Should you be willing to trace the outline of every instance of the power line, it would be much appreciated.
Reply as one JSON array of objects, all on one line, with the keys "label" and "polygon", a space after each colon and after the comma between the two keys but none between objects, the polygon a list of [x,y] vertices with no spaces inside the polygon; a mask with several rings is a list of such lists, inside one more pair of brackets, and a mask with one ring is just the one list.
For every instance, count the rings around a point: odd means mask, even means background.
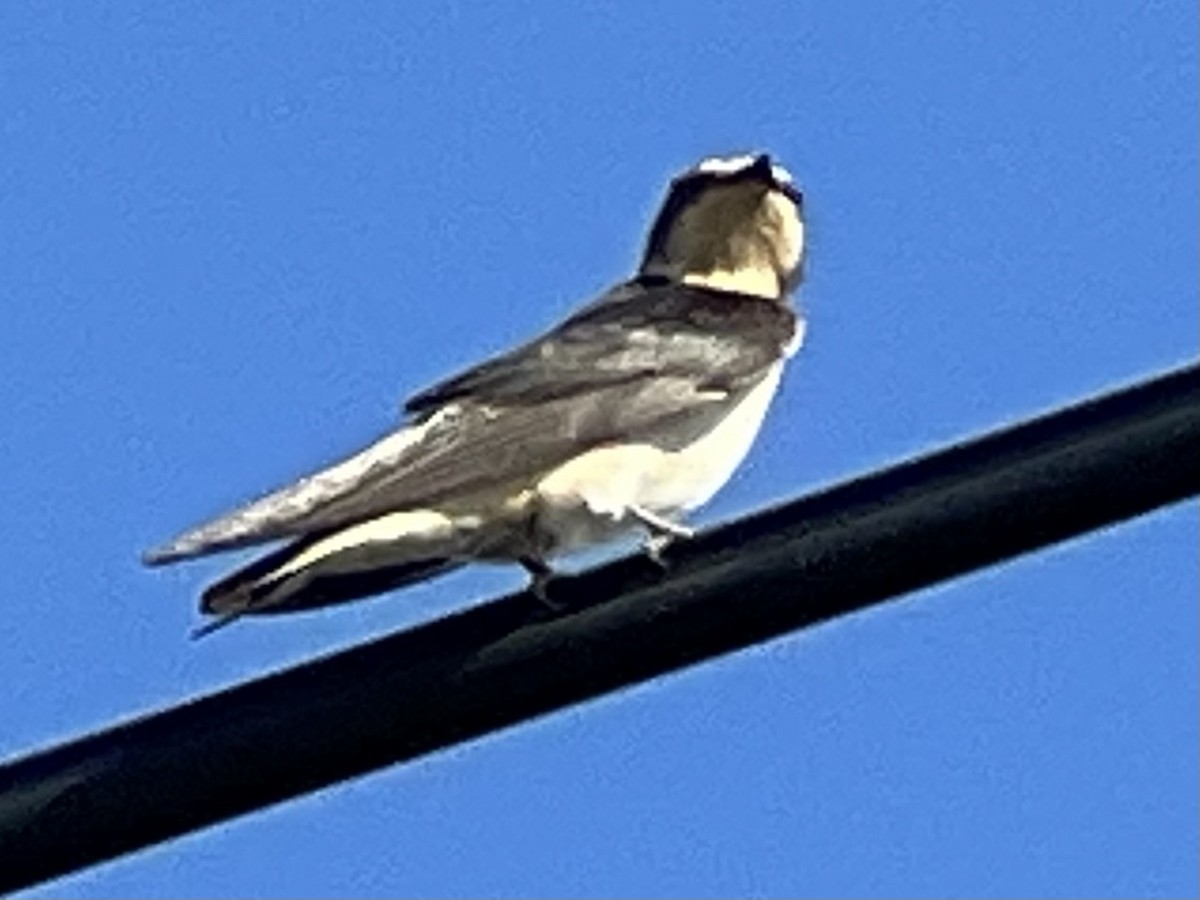
[{"label": "power line", "polygon": [[0,892],[24,887],[391,764],[412,758],[688,665],[885,601],[915,589],[1138,515],[1200,492],[1200,365],[1193,366],[843,484],[714,529],[668,551],[668,574],[643,557],[630,557],[554,585],[570,609],[554,616],[527,593],[509,597],[60,745],[0,766]]}]

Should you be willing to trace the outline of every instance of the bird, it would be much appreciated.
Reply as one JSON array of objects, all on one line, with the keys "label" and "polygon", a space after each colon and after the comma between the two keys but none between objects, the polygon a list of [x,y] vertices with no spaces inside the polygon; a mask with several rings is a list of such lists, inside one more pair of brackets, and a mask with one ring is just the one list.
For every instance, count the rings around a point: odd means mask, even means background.
[{"label": "bird", "polygon": [[658,560],[669,543],[693,536],[685,517],[710,500],[746,458],[778,386],[784,364],[804,340],[805,320],[791,300],[805,269],[805,226],[802,191],[790,173],[766,152],[707,157],[672,179],[650,228],[636,272],[535,339],[409,397],[401,425],[350,457],[194,528],[143,555],[145,565],[157,566],[214,553],[281,541],[283,545],[205,588],[199,607],[210,619],[194,633],[204,635],[245,616],[294,612],[344,603],[420,582],[472,562],[520,564],[529,574],[534,593],[551,604],[548,588],[558,557],[630,534],[642,534],[647,552]]}]

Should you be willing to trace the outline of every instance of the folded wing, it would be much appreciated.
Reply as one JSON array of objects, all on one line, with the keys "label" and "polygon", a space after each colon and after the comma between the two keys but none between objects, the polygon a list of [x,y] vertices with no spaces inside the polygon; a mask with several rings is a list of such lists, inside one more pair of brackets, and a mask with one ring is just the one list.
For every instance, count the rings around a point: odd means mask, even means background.
[{"label": "folded wing", "polygon": [[785,306],[766,300],[672,285],[633,282],[618,288],[535,341],[414,396],[404,407],[416,420],[340,463],[187,532],[144,557],[152,565],[293,536],[325,532],[393,511],[459,502],[479,494],[525,483],[588,448],[616,440],[643,439],[682,417],[721,414],[728,396],[755,383],[783,353],[795,330],[795,315]]}]

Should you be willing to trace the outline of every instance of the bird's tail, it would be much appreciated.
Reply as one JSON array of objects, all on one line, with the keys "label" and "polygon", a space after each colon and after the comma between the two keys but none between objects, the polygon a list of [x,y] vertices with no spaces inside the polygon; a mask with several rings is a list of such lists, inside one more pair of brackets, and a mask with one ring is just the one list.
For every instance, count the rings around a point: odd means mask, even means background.
[{"label": "bird's tail", "polygon": [[209,586],[201,596],[200,611],[215,618],[192,632],[194,638],[204,637],[248,615],[270,615],[304,611],[349,602],[437,577],[464,565],[461,560],[449,558],[412,559],[360,570],[323,571],[318,567],[289,570],[287,565],[323,537],[319,535],[294,542],[238,570]]}]

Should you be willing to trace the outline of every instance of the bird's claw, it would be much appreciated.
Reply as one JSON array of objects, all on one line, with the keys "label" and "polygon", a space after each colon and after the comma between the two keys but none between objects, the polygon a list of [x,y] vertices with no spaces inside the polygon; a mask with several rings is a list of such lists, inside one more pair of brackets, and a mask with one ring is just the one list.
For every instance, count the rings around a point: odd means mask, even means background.
[{"label": "bird's claw", "polygon": [[641,507],[631,507],[630,512],[650,533],[643,545],[648,557],[661,568],[667,569],[668,565],[663,555],[665,550],[677,540],[685,540],[694,537],[695,533],[693,529],[659,515]]},{"label": "bird's claw", "polygon": [[563,604],[551,598],[548,588],[550,583],[555,578],[555,572],[544,560],[531,556],[525,556],[518,560],[530,576],[529,591],[548,609],[555,612],[560,611],[564,608]]},{"label": "bird's claw", "polygon": [[662,570],[666,570],[670,567],[663,555],[666,548],[672,544],[675,538],[669,535],[659,534],[648,537],[643,544],[644,550],[648,558]]}]

